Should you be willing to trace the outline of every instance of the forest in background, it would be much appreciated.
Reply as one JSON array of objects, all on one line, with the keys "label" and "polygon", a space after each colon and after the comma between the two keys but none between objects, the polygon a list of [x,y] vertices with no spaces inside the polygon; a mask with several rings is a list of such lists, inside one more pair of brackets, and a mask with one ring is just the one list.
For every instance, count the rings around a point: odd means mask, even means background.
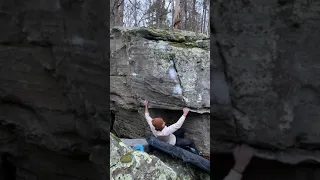
[{"label": "forest in background", "polygon": [[167,29],[172,28],[189,31],[200,33],[208,34],[209,18],[209,0],[110,0],[110,27],[118,26],[129,27],[150,27],[163,29]]}]

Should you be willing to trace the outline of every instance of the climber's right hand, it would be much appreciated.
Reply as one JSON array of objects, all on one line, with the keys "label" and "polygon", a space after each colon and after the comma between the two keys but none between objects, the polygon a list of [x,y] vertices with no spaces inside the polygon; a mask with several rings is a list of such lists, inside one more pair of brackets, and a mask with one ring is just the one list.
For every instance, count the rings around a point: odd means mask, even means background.
[{"label": "climber's right hand", "polygon": [[247,166],[250,162],[254,154],[254,150],[250,147],[246,145],[240,145],[242,146],[237,146],[234,150],[233,155],[235,160],[235,164],[233,169],[239,173],[243,173]]},{"label": "climber's right hand", "polygon": [[186,116],[187,116],[188,112],[189,112],[189,108],[183,108],[183,115]]}]

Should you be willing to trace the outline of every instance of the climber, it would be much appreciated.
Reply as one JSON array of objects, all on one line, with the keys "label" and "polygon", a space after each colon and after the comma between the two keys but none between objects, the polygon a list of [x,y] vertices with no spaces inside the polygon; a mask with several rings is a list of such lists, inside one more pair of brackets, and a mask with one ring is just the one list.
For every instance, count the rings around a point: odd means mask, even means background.
[{"label": "climber", "polygon": [[235,162],[235,163],[234,167],[230,170],[228,175],[223,179],[225,180],[241,180],[242,178],[242,174],[251,160],[254,154],[254,152],[252,148],[248,146],[244,145],[240,145],[242,146],[238,146],[234,149],[233,154]]},{"label": "climber", "polygon": [[158,138],[160,140],[168,143],[172,145],[175,145],[182,148],[192,148],[193,152],[198,155],[200,155],[200,153],[196,147],[194,142],[192,139],[188,139],[184,138],[184,130],[180,127],[182,126],[189,111],[188,107],[183,109],[183,114],[177,122],[167,127],[166,124],[162,118],[156,118],[152,119],[149,114],[148,107],[148,101],[146,100],[144,101],[145,109],[145,117],[154,136]]}]

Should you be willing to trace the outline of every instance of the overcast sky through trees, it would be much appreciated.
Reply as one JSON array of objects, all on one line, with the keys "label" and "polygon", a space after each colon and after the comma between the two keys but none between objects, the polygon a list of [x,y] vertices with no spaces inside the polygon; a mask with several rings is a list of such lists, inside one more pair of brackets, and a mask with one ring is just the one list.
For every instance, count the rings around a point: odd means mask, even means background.
[{"label": "overcast sky through trees", "polygon": [[[110,18],[115,18],[111,20],[111,26],[115,26],[134,27],[134,26],[141,27],[152,27],[164,29],[172,28],[173,12],[174,6],[176,2],[175,0],[111,0],[111,14]],[[180,29],[185,30],[204,33],[207,34],[208,32],[209,16],[209,0],[181,0],[181,24]]]}]

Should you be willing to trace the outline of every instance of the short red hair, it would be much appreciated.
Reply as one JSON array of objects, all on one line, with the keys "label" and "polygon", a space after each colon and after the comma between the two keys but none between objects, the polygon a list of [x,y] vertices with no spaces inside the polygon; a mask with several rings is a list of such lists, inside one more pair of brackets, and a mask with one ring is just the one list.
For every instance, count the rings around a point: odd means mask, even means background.
[{"label": "short red hair", "polygon": [[160,132],[163,128],[163,126],[164,120],[161,118],[154,118],[152,121],[152,125],[154,126],[156,130],[160,130]]}]

